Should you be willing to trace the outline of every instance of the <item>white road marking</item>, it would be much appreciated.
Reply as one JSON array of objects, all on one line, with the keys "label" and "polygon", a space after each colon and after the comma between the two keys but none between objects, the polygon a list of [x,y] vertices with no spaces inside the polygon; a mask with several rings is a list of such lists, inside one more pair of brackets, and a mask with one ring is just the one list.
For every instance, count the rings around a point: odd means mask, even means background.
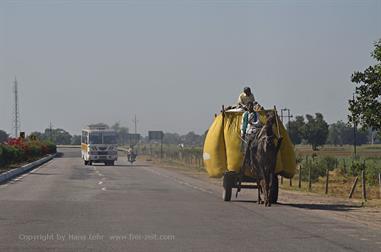
[{"label": "white road marking", "polygon": [[100,190],[105,191],[106,191],[106,187],[104,187]]},{"label": "white road marking", "polygon": [[360,240],[365,241],[369,241],[369,239],[365,238],[360,238]]},{"label": "white road marking", "polygon": [[99,185],[103,184],[103,182],[101,181],[99,181],[98,184]]}]

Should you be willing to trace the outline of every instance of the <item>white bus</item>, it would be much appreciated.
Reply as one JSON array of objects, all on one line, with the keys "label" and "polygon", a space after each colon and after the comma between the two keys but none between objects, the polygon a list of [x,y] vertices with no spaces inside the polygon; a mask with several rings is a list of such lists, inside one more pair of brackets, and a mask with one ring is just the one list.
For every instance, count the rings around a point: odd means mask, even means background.
[{"label": "white bus", "polygon": [[118,157],[117,144],[117,136],[116,131],[105,126],[89,126],[82,130],[81,143],[81,151],[83,160],[85,165],[92,165],[92,163],[102,163],[113,166]]}]

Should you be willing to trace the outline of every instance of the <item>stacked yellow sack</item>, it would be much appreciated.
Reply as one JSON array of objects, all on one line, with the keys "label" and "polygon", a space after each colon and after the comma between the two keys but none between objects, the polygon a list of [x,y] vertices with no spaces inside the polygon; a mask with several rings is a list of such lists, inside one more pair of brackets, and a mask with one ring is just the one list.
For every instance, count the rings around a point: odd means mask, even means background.
[{"label": "stacked yellow sack", "polygon": [[[234,171],[239,172],[243,162],[243,153],[241,149],[240,126],[243,112],[233,111],[225,111],[224,113],[217,116],[208,131],[204,144],[204,164],[209,176],[218,178],[223,176],[224,171]],[[293,177],[296,171],[296,160],[294,147],[283,124],[278,119],[279,132],[283,139],[281,147],[277,157],[276,169],[276,173],[288,178]],[[260,111],[259,113],[261,122],[265,124],[265,111]],[[249,176],[256,176],[251,173],[250,169],[246,169],[246,175]],[[273,130],[278,137],[278,130],[275,125]]]}]

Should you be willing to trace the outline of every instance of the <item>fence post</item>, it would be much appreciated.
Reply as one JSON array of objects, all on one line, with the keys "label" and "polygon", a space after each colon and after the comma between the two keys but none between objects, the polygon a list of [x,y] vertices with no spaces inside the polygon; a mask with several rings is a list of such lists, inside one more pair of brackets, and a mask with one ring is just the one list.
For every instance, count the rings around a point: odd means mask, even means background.
[{"label": "fence post", "polygon": [[330,170],[326,169],[326,179],[325,190],[325,194],[328,194],[328,190],[329,176],[329,171]]},{"label": "fence post", "polygon": [[378,173],[378,177],[379,187],[379,198],[381,198],[381,173]]},{"label": "fence post", "polygon": [[281,184],[283,184],[283,176],[281,176]]},{"label": "fence post", "polygon": [[309,178],[308,179],[309,183],[308,187],[311,192],[312,184],[311,171],[311,167],[309,164]]},{"label": "fence post", "polygon": [[299,176],[298,181],[299,179],[298,184],[298,188],[301,188],[301,180],[302,172],[301,174],[302,166],[301,164],[299,167]]},{"label": "fence post", "polygon": [[362,177],[362,197],[364,201],[367,201],[366,189],[366,185],[365,170],[365,162],[364,160],[361,173]]},{"label": "fence post", "polygon": [[292,178],[290,178],[289,181],[289,186],[292,187]]},{"label": "fence post", "polygon": [[358,181],[358,177],[357,175],[352,186],[350,193],[348,197],[349,199],[352,198],[353,194],[354,191]]}]

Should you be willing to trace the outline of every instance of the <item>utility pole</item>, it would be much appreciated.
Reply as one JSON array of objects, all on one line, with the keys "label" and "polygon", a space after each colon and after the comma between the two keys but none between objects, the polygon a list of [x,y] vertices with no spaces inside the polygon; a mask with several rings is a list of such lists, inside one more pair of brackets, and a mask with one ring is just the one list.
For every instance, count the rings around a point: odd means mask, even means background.
[{"label": "utility pole", "polygon": [[[284,109],[281,109],[281,119],[283,123],[283,120],[284,122],[283,117],[287,117],[288,119],[287,129],[289,130],[290,124],[290,120],[293,116],[292,114],[291,116],[290,109],[286,108],[282,108]],[[283,111],[287,111],[287,116],[283,114]]]},{"label": "utility pole", "polygon": [[288,111],[288,116],[287,114],[288,119],[288,123],[287,130],[290,130],[290,119],[293,118],[293,115],[290,114],[290,109],[286,110]]},{"label": "utility pole", "polygon": [[281,109],[281,120],[283,124],[284,119],[282,118],[284,118],[283,113],[284,109]]},{"label": "utility pole", "polygon": [[[354,139],[353,143],[354,149],[354,159],[356,159],[357,155],[356,144],[357,146],[357,119],[354,114],[352,114],[353,122],[353,126],[354,130],[353,128]],[[353,103],[355,103],[355,96],[353,92]]]},{"label": "utility pole", "polygon": [[135,114],[134,118],[133,123],[134,121],[134,133],[137,134],[137,121],[138,123],[137,118]]},{"label": "utility pole", "polygon": [[13,92],[14,92],[14,118],[13,125],[15,136],[15,138],[17,138],[19,134],[20,126],[20,116],[19,112],[18,95],[18,85],[16,77],[15,76]]},{"label": "utility pole", "polygon": [[[136,115],[137,114],[135,114],[133,122],[134,122],[134,130],[135,136],[136,138],[137,130],[137,125],[138,121]],[[140,140],[136,140],[136,143],[133,145],[138,145]],[[136,150],[136,154],[139,154],[137,152]],[[131,146],[131,143],[130,144]]]},{"label": "utility pole", "polygon": [[51,122],[50,121],[49,127],[50,141],[52,142],[53,141],[52,132],[53,126]]}]

